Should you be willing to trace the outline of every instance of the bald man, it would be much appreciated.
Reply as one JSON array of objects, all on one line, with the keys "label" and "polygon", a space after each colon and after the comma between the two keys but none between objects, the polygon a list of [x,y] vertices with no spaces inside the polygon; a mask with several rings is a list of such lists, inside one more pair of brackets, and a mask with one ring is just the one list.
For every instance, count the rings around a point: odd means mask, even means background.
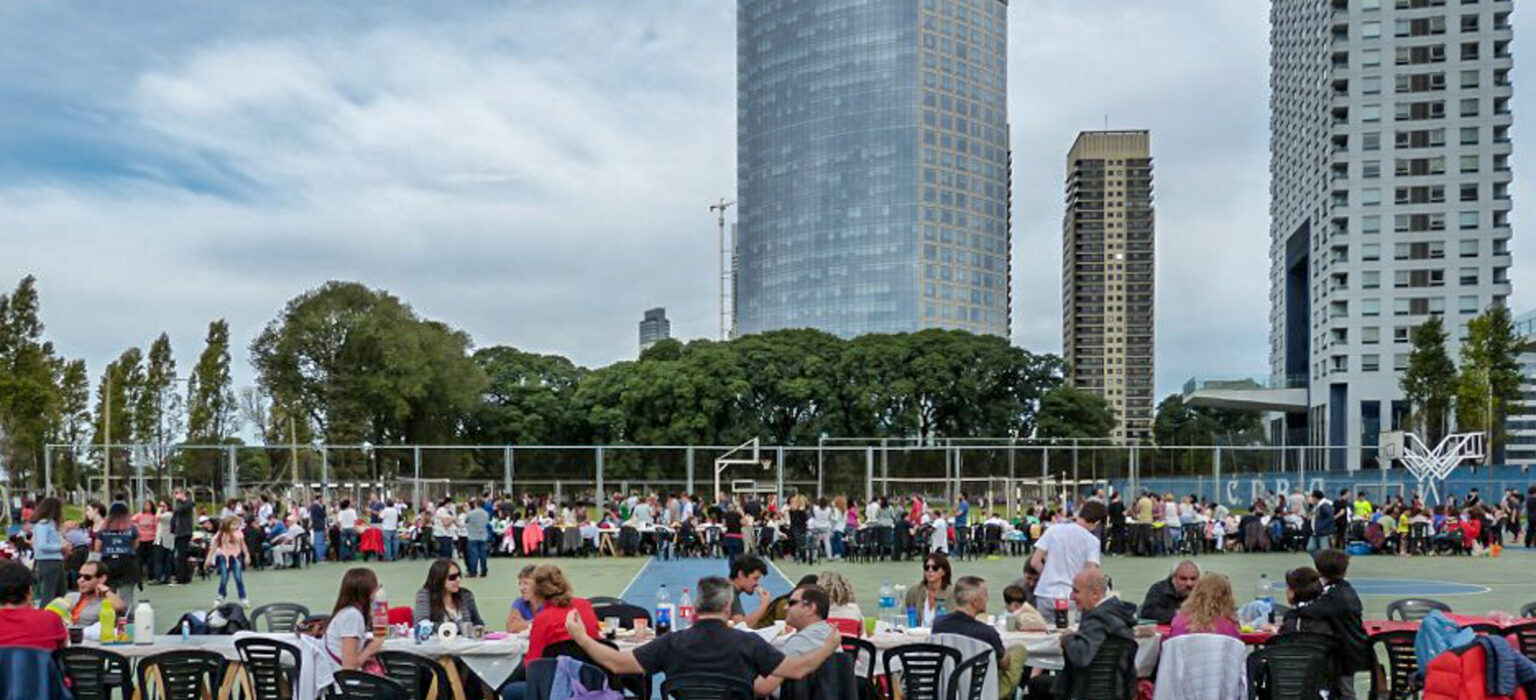
[{"label": "bald man", "polygon": [[[1106,639],[1116,637],[1135,642],[1134,629],[1136,607],[1108,594],[1106,576],[1102,568],[1092,567],[1080,572],[1073,580],[1072,598],[1078,609],[1083,612],[1077,631],[1065,633],[1061,641],[1066,667],[1057,678],[1053,693],[1056,697],[1069,697],[1073,682],[1073,675],[1091,664]],[[1127,683],[1120,697],[1132,697],[1137,676],[1134,666],[1134,652],[1124,656],[1121,676]]]},{"label": "bald man", "polygon": [[1177,562],[1169,576],[1152,584],[1143,600],[1139,615],[1140,619],[1151,620],[1164,625],[1170,624],[1178,610],[1191,593],[1201,574],[1199,567],[1195,562],[1188,560]]}]

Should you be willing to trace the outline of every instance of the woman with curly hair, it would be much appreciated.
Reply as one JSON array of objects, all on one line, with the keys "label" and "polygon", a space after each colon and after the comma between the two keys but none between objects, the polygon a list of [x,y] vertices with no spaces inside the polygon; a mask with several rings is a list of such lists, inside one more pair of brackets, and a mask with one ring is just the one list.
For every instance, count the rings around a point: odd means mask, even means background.
[{"label": "woman with curly hair", "polygon": [[856,601],[852,585],[841,574],[834,571],[827,571],[820,574],[816,583],[827,592],[831,604],[828,618],[850,619],[862,621],[864,617]]},{"label": "woman with curly hair", "polygon": [[1205,633],[1239,637],[1240,632],[1234,596],[1230,581],[1226,576],[1214,573],[1206,573],[1200,577],[1190,595],[1172,620],[1170,638],[1185,634]]}]

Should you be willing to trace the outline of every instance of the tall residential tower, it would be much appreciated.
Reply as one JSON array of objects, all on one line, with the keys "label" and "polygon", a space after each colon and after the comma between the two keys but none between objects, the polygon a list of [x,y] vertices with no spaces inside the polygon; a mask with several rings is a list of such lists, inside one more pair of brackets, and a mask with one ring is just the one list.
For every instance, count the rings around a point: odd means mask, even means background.
[{"label": "tall residential tower", "polygon": [[1404,429],[1408,408],[1398,384],[1409,355],[1411,329],[1432,315],[1442,315],[1454,347],[1465,334],[1466,322],[1491,305],[1505,304],[1510,293],[1511,0],[1273,0],[1271,7],[1271,374],[1287,386],[1305,388],[1306,401],[1272,424],[1273,438],[1292,444],[1329,445],[1327,464],[1334,469],[1373,466],[1380,431]]},{"label": "tall residential tower", "polygon": [[810,326],[843,336],[941,327],[1007,336],[1010,329],[1010,161],[1006,94],[1007,0],[738,0],[738,328],[741,333]]},{"label": "tall residential tower", "polygon": [[1149,131],[1092,131],[1079,134],[1067,157],[1066,200],[1062,245],[1062,331],[1068,383],[1101,396],[1116,413],[1115,438],[1150,438],[1153,420],[1154,294],[1154,227],[1152,165]]}]

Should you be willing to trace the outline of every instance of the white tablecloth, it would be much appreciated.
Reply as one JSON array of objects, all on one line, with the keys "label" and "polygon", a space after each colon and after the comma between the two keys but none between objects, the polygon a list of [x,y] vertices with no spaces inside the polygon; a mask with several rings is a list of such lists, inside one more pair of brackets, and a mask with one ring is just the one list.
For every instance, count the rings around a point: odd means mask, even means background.
[{"label": "white tablecloth", "polygon": [[[1057,672],[1065,666],[1060,644],[1061,635],[1056,632],[1003,632],[1001,636],[1004,647],[1023,646],[1027,651],[1027,664],[1032,667]],[[1161,640],[1158,635],[1138,638],[1138,648],[1136,656],[1136,667],[1139,677],[1152,677],[1155,673],[1160,651]],[[881,651],[905,644],[920,643],[930,635],[927,629],[905,633],[881,632],[868,639]]]}]

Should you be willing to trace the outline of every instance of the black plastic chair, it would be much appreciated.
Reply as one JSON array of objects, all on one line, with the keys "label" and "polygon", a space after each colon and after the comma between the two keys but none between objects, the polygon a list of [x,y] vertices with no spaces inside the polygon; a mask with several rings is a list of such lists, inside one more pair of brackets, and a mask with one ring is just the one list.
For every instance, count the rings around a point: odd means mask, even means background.
[{"label": "black plastic chair", "polygon": [[853,657],[855,670],[864,669],[864,678],[871,679],[879,675],[877,665],[879,652],[871,641],[848,635],[841,635],[841,648],[843,652]]},{"label": "black plastic chair", "polygon": [[587,599],[590,604],[595,608],[603,606],[616,605],[628,605],[625,601],[620,598],[607,596],[595,596]]},{"label": "black plastic chair", "polygon": [[416,700],[426,700],[433,695],[433,682],[437,683],[435,697],[441,700],[449,697],[450,683],[447,668],[433,659],[405,651],[382,651],[374,656],[384,668],[387,677],[401,684],[409,698]]},{"label": "black plastic chair", "polygon": [[1386,666],[1379,665],[1372,674],[1370,698],[1383,698],[1381,685],[1385,685],[1385,697],[1389,700],[1406,700],[1416,697],[1421,689],[1417,680],[1418,664],[1414,646],[1416,632],[1402,630],[1377,633],[1368,638],[1373,649],[1379,645],[1384,648],[1386,655]]},{"label": "black plastic chair", "polygon": [[256,637],[236,639],[234,645],[242,661],[246,675],[251,684],[254,695],[261,698],[291,698],[293,694],[293,683],[300,676],[302,665],[302,654],[298,646],[278,640]]},{"label": "black plastic chair", "polygon": [[594,606],[594,615],[599,621],[613,616],[619,618],[621,629],[633,629],[635,619],[641,618],[646,619],[648,626],[652,620],[650,612],[644,608],[624,603],[599,606]]},{"label": "black plastic chair", "polygon": [[1536,602],[1525,604],[1520,610],[1520,616],[1523,618],[1536,618]]},{"label": "black plastic chair", "polygon": [[1429,599],[1410,598],[1393,601],[1388,604],[1386,611],[1387,620],[1419,621],[1426,617],[1431,610],[1438,610],[1444,613],[1452,613],[1451,607],[1444,603]]},{"label": "black plastic chair", "polygon": [[786,681],[780,686],[778,700],[817,700],[832,699],[849,700],[860,697],[857,689],[860,681],[855,675],[854,660],[847,654],[834,654],[827,659],[815,673],[804,679]]},{"label": "black plastic chair", "polygon": [[325,697],[334,700],[408,700],[404,687],[394,680],[360,671],[352,670],[342,670],[335,673],[333,686],[326,689]]},{"label": "black plastic chair", "polygon": [[1069,696],[1075,700],[1131,700],[1134,696],[1136,680],[1134,669],[1134,658],[1137,648],[1136,640],[1117,637],[1107,637],[1089,665],[1084,668],[1073,668],[1070,673]]},{"label": "black plastic chair", "polygon": [[109,650],[88,647],[74,646],[55,651],[53,656],[63,675],[68,681],[72,695],[77,700],[110,700],[114,688],[119,689],[125,698],[131,695],[131,679],[129,663],[126,657]]},{"label": "black plastic chair", "polygon": [[719,674],[693,673],[667,678],[661,686],[661,697],[665,700],[753,700],[752,685],[744,679]]},{"label": "black plastic chair", "polygon": [[227,661],[223,655],[213,651],[194,649],[158,653],[142,658],[137,666],[137,683],[141,697],[150,697],[148,678],[156,674],[163,690],[158,696],[161,700],[201,700],[205,697],[215,697],[223,683]]},{"label": "black plastic chair", "polygon": [[986,679],[993,652],[983,652],[959,665],[951,675],[945,700],[991,700],[984,697]]},{"label": "black plastic chair", "polygon": [[[526,678],[527,686],[524,697],[528,700],[548,700],[550,692],[558,667],[558,660],[548,657],[529,661],[526,667]],[[608,687],[609,678],[604,670],[590,664],[582,663],[579,674],[582,685],[589,691],[597,690]]]},{"label": "black plastic chair", "polygon": [[[250,619],[253,630],[277,633],[287,633],[294,632],[299,622],[309,617],[311,611],[304,605],[292,603],[273,603],[259,606],[253,611]],[[267,624],[263,631],[261,623],[264,619]]]},{"label": "black plastic chair", "polygon": [[892,687],[899,683],[903,700],[943,700],[946,664],[951,671],[963,662],[962,654],[956,649],[943,645],[924,643],[913,643],[885,650],[882,658],[888,675],[900,677],[892,680]]},{"label": "black plastic chair", "polygon": [[[1271,643],[1249,657],[1250,696],[1267,700],[1314,700],[1320,696],[1322,690],[1333,687],[1335,679],[1335,655],[1322,645],[1303,640],[1292,639],[1281,643]],[[1293,637],[1305,637],[1311,635],[1289,635]]]},{"label": "black plastic chair", "polygon": [[1523,655],[1536,662],[1536,621],[1509,626],[1503,630],[1503,634],[1515,636],[1519,644],[1519,649]]}]

